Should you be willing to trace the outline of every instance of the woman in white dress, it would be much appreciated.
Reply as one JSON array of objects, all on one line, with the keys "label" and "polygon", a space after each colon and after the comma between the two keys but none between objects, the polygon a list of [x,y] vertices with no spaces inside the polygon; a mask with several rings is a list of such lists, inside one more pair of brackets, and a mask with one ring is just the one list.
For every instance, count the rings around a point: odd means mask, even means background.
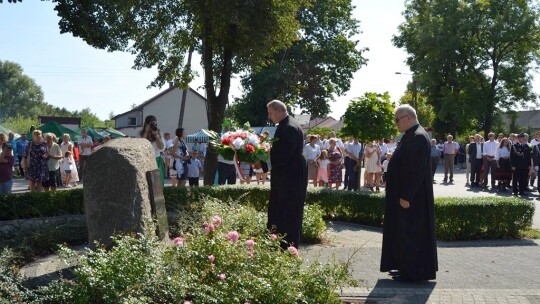
[{"label": "woman in white dress", "polygon": [[[64,156],[66,151],[70,151],[71,153],[71,160],[73,164],[75,164],[73,147],[74,149],[74,143],[70,141],[70,135],[66,133],[67,134],[63,134],[62,138],[62,142],[60,146],[62,153],[63,157]],[[71,172],[71,182],[74,182],[74,186],[76,187],[79,180],[78,172],[77,167],[78,166],[74,165],[72,169]],[[62,172],[62,180],[65,180],[65,173],[63,169]],[[69,185],[64,185],[65,187],[69,187]]]},{"label": "woman in white dress", "polygon": [[381,178],[382,168],[379,161],[381,153],[379,146],[373,142],[370,142],[367,146],[365,150],[365,157],[367,177],[367,186],[372,192],[373,190],[374,184],[377,192],[379,192],[380,180]]}]

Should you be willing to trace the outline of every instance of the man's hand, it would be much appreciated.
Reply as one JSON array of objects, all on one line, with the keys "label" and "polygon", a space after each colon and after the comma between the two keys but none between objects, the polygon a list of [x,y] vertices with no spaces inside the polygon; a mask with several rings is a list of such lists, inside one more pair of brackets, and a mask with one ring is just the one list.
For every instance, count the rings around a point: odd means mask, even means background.
[{"label": "man's hand", "polygon": [[406,209],[410,207],[410,205],[409,201],[408,201],[404,199],[400,198],[400,204],[402,207]]}]

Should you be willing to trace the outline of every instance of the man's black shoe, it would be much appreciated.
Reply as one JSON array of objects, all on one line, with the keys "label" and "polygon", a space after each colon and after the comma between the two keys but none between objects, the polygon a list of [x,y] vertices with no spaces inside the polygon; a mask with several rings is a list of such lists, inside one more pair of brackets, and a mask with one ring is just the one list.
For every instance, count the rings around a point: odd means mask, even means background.
[{"label": "man's black shoe", "polygon": [[400,276],[400,274],[399,270],[392,270],[390,271],[389,271],[388,275],[393,276]]}]

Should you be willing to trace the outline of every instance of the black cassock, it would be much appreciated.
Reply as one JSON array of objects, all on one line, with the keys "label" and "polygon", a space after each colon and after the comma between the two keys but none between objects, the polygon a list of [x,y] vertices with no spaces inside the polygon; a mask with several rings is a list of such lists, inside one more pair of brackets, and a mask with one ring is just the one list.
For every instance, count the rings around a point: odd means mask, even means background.
[{"label": "black cassock", "polygon": [[[304,137],[303,132],[299,124],[294,119],[290,119],[288,115],[279,124],[276,129],[274,136],[277,140],[273,142],[270,152],[271,176],[271,186],[268,211],[268,222],[267,227],[274,232],[285,236],[285,241],[294,246],[298,247],[300,240],[302,225],[304,204],[306,195],[307,183],[307,164],[306,160],[302,154],[304,145]],[[287,247],[284,243],[282,247]]]},{"label": "black cassock", "polygon": [[[399,270],[402,278],[408,280],[431,280],[436,278],[436,273],[438,269],[434,211],[434,202],[430,155],[430,141],[427,133],[419,124],[406,131],[390,160],[386,175],[387,176],[381,264],[380,270],[384,272],[392,270]],[[399,202],[400,197],[410,202],[410,209],[402,208]]]}]

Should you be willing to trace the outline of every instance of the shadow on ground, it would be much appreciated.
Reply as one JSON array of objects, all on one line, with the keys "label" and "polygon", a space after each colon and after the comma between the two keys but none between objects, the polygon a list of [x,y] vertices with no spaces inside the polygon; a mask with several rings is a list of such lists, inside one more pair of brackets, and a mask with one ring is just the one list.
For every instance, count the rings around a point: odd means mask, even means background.
[{"label": "shadow on ground", "polygon": [[[436,282],[427,281],[425,282],[411,282],[397,281],[390,279],[379,279],[374,287],[366,299],[365,303],[394,302],[400,303],[421,304],[427,302],[436,285]],[[415,292],[407,292],[413,288]]]}]

